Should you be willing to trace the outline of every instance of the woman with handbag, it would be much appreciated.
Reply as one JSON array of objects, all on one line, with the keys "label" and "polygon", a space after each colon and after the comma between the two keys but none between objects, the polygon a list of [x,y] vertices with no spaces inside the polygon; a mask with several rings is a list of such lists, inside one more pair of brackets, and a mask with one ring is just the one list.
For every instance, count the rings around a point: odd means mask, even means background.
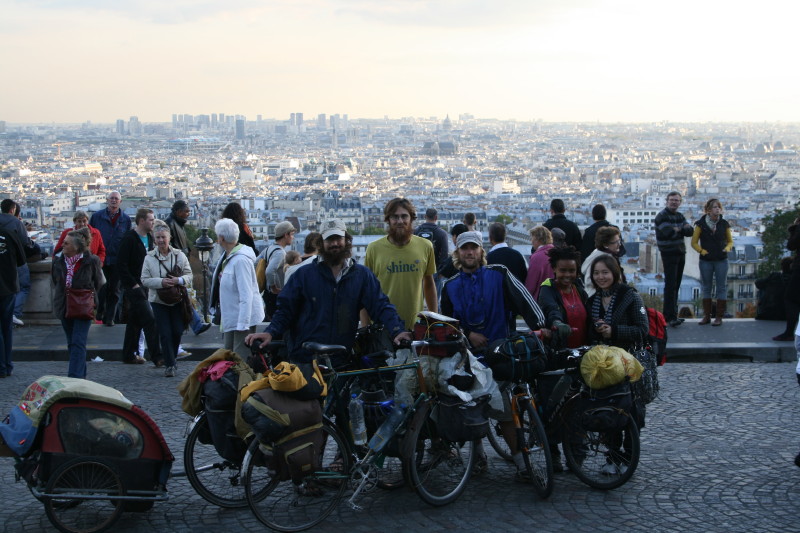
[{"label": "woman with handbag", "polygon": [[192,274],[188,259],[182,251],[170,246],[171,233],[168,226],[163,221],[157,221],[153,230],[156,247],[147,253],[142,268],[142,284],[149,289],[148,298],[158,325],[159,336],[165,367],[165,377],[174,377],[176,373],[176,358],[182,334],[188,325],[191,318],[191,307],[186,287],[191,286]]},{"label": "woman with handbag", "polygon": [[89,252],[91,235],[87,228],[69,232],[63,242],[62,255],[54,259],[51,274],[51,279],[54,286],[53,313],[60,319],[67,338],[69,357],[68,376],[85,379],[87,374],[86,355],[86,344],[90,326],[95,317],[98,290],[105,284],[100,259]]}]

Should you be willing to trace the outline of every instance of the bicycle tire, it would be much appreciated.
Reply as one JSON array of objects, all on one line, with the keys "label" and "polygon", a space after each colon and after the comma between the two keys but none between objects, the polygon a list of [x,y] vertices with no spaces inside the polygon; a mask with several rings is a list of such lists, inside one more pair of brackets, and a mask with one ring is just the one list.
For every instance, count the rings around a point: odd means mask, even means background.
[{"label": "bicycle tire", "polygon": [[[108,529],[118,520],[124,509],[123,501],[112,496],[125,496],[126,492],[123,484],[116,470],[103,461],[96,459],[76,458],[61,465],[54,471],[45,488],[46,496],[42,497],[47,517],[58,530],[64,533],[99,533]],[[84,499],[88,497],[107,496],[111,499]],[[63,494],[64,498],[53,497],[58,494]]]},{"label": "bicycle tire", "polygon": [[527,400],[520,410],[519,414],[521,427],[519,431],[522,435],[522,442],[517,442],[523,453],[523,460],[529,477],[539,497],[545,499],[551,495],[554,485],[553,461],[544,426],[534,407]]},{"label": "bicycle tire", "polygon": [[622,486],[632,477],[638,465],[640,454],[640,444],[639,433],[634,420],[629,415],[627,424],[624,429],[615,431],[588,431],[580,427],[575,418],[571,416],[564,430],[562,443],[567,464],[570,469],[582,482],[595,489],[608,490]]},{"label": "bicycle tire", "polygon": [[280,480],[268,467],[269,462],[256,438],[250,445],[243,462],[245,493],[248,505],[258,520],[268,527],[281,532],[296,532],[308,529],[323,521],[337,506],[349,484],[350,464],[347,448],[343,438],[334,426],[326,421],[322,428],[325,433],[324,447],[319,456],[319,467],[315,472],[305,477],[301,485],[296,485],[290,480]]},{"label": "bicycle tire", "polygon": [[454,502],[464,490],[469,479],[475,460],[476,440],[465,443],[454,443],[441,438],[436,431],[436,425],[431,417],[432,409],[432,402],[425,402],[416,411],[406,433],[403,443],[403,465],[407,483],[414,489],[422,500],[432,506],[442,506]]},{"label": "bicycle tire", "polygon": [[205,444],[200,441],[200,435],[209,433],[207,416],[203,412],[195,422],[186,440],[184,448],[184,466],[189,483],[200,496],[208,502],[223,508],[242,508],[247,506],[247,501],[241,479],[241,463],[236,463],[221,457],[211,442]]},{"label": "bicycle tire", "polygon": [[500,432],[499,422],[497,420],[489,418],[489,430],[487,434],[487,439],[492,447],[498,455],[507,462],[513,462],[513,458],[510,450]]}]

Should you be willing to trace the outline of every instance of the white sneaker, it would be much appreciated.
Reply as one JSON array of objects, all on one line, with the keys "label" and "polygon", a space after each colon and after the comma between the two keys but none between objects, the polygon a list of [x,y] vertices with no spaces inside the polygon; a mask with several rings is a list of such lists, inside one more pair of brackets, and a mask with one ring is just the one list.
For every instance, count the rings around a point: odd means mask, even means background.
[{"label": "white sneaker", "polygon": [[176,360],[179,361],[187,359],[193,354],[184,350],[183,350],[177,353]]},{"label": "white sneaker", "polygon": [[15,316],[14,315],[12,320],[14,325],[19,326],[24,326],[24,322],[20,319]]}]

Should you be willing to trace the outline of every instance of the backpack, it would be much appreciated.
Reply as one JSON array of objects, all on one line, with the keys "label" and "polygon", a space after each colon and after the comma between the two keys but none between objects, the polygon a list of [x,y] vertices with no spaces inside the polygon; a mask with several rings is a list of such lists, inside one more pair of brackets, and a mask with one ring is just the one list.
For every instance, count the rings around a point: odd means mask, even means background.
[{"label": "backpack", "polygon": [[663,366],[666,361],[666,354],[667,336],[666,321],[663,314],[655,309],[651,308],[646,309],[649,322],[648,342],[652,348],[658,362],[658,366]]},{"label": "backpack", "polygon": [[274,471],[281,480],[291,480],[297,484],[316,467],[320,453],[324,445],[324,432],[322,428],[322,411],[320,401],[316,399],[308,400],[299,400],[283,392],[268,388],[255,391],[242,406],[242,417],[248,422],[266,454],[270,470]]}]

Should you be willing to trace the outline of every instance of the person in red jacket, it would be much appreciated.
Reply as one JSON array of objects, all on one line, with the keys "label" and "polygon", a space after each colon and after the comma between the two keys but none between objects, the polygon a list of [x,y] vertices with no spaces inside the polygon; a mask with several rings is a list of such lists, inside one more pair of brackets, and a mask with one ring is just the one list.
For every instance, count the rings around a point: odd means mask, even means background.
[{"label": "person in red jacket", "polygon": [[89,216],[83,211],[76,211],[73,218],[74,228],[66,228],[61,234],[58,240],[54,251],[54,255],[62,251],[64,241],[69,232],[79,230],[84,227],[88,227],[91,235],[90,253],[97,256],[100,260],[101,267],[104,263],[106,255],[106,251],[100,231],[89,225]]}]

